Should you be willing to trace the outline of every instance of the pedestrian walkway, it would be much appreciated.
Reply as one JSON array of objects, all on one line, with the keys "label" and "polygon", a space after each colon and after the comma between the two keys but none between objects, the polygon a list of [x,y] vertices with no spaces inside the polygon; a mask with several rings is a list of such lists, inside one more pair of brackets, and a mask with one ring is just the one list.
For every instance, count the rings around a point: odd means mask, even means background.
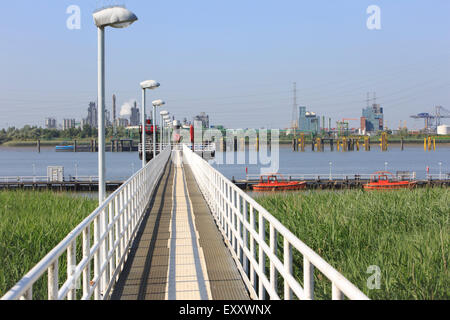
[{"label": "pedestrian walkway", "polygon": [[153,198],[150,203],[150,208],[142,223],[132,247],[127,261],[111,296],[113,300],[223,300],[249,299],[248,293],[240,274],[215,224],[208,207],[199,190],[189,166],[183,165],[180,152],[174,152],[173,163],[169,162]]}]

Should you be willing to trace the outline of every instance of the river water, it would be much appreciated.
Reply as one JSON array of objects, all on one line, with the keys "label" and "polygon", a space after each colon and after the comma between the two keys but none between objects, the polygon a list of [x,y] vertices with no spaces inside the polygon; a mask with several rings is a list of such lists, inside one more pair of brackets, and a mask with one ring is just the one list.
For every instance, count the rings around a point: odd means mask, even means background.
[{"label": "river water", "polygon": [[[363,151],[343,152],[313,152],[309,150],[302,152],[292,152],[290,146],[280,146],[279,157],[273,156],[273,159],[279,159],[279,173],[286,174],[320,174],[328,177],[331,168],[333,174],[352,174],[370,173],[387,168],[389,172],[404,171],[416,172],[419,179],[426,177],[426,168],[429,167],[429,172],[436,174],[450,172],[450,146],[438,146],[436,151],[425,152],[422,145],[406,145],[404,152],[397,146],[391,146],[388,152],[382,152],[373,144],[370,152]],[[64,166],[64,176],[97,176],[97,153],[89,153],[55,152],[55,148],[41,148],[41,153],[37,153],[35,148],[0,147],[0,177],[7,176],[47,176],[47,166]],[[141,165],[137,152],[124,152],[120,153],[106,153],[106,175],[108,180],[124,180],[139,169]],[[211,163],[228,178],[242,179],[246,177],[246,167],[249,174],[260,174],[261,167],[268,167],[256,164],[223,164]],[[216,159],[225,159],[221,162],[226,162],[226,153],[217,152]],[[232,162],[237,163],[237,157],[239,153],[230,153],[236,159]],[[248,159],[248,151],[244,155]]]}]

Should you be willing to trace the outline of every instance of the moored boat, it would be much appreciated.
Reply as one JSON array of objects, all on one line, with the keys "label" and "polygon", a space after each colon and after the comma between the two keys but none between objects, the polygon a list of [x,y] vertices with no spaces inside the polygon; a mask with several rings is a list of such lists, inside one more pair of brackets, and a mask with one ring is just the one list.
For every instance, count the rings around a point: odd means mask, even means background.
[{"label": "moored boat", "polygon": [[387,190],[406,189],[410,189],[416,186],[416,182],[407,180],[396,180],[393,174],[389,172],[385,171],[379,171],[372,174],[370,178],[370,182],[363,186],[365,190]]},{"label": "moored boat", "polygon": [[73,145],[65,145],[61,146],[56,146],[55,149],[57,151],[74,151],[74,149],[75,149]]},{"label": "moored boat", "polygon": [[[282,181],[284,180],[280,174],[272,174],[268,175],[262,175],[258,184],[253,185],[253,191],[287,191],[300,190],[306,188],[306,181]],[[281,182],[278,177],[281,176]]]}]

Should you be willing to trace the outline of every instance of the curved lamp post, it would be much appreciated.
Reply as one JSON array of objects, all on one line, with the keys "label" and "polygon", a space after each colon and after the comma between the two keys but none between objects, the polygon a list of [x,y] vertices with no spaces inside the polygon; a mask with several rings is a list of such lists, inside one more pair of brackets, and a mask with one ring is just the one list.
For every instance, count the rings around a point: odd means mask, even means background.
[{"label": "curved lamp post", "polygon": [[156,117],[156,108],[165,104],[165,102],[159,99],[152,102],[153,107],[153,111],[154,127],[155,125],[153,132],[153,158],[157,157],[156,156]]},{"label": "curved lamp post", "polygon": [[164,116],[167,116],[168,114],[169,113],[165,110],[164,110],[160,112],[160,117],[161,129],[161,133],[160,137],[161,141],[159,142],[164,143],[164,126],[165,128],[163,120]]},{"label": "curved lamp post", "polygon": [[[141,116],[142,128],[142,167],[145,167],[146,163],[146,134],[145,129],[146,125],[145,122],[146,94],[146,89],[152,90],[157,88],[161,85],[160,84],[154,80],[148,80],[140,83],[140,85],[142,89],[142,112]],[[155,122],[154,118],[152,122]]]},{"label": "curved lamp post", "polygon": [[169,147],[171,147],[171,141],[170,137],[171,131],[171,124],[170,117],[169,115],[166,117],[164,117],[167,129],[167,139]]},{"label": "curved lamp post", "polygon": [[166,129],[166,133],[165,140],[166,138],[166,142],[170,147],[169,130],[170,130],[169,127],[168,122],[170,118],[169,114],[171,113],[169,113],[163,117]]},{"label": "curved lamp post", "polygon": [[138,19],[134,13],[122,7],[114,6],[94,12],[93,16],[94,22],[98,29],[98,105],[99,109],[98,116],[98,152],[99,198],[99,205],[101,205],[105,199],[106,192],[105,177],[105,128],[104,124],[105,118],[105,52],[105,28],[109,26],[115,28],[126,28]]},{"label": "curved lamp post", "polygon": [[[127,27],[138,19],[134,13],[122,7],[114,6],[95,11],[93,15],[94,22],[98,29],[98,120],[98,173],[99,177],[98,188],[99,206],[103,203],[106,197],[105,170],[105,89],[105,27],[122,28]],[[102,263],[102,261],[106,261],[107,251],[106,244],[102,244],[100,250],[100,258],[97,254],[94,258],[94,277],[98,277],[100,272],[99,267]],[[99,282],[98,289],[95,290],[94,295],[95,299],[99,300],[106,289],[106,271]],[[94,234],[102,233],[106,226],[106,215],[103,213],[100,219],[100,226],[96,220],[94,223]]]}]

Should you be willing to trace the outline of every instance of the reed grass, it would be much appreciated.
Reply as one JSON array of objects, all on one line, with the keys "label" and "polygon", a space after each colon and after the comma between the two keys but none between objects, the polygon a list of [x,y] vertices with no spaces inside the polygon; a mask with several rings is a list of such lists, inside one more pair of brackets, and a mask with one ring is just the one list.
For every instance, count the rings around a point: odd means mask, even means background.
[{"label": "reed grass", "polygon": [[[435,188],[431,189],[402,190],[391,192],[340,191],[336,192],[315,191],[303,193],[290,193],[259,196],[255,199],[279,220],[300,239],[318,253],[329,263],[372,299],[448,299],[450,291],[449,259],[450,211],[450,189]],[[318,299],[330,298],[331,286],[316,269],[315,274],[315,294]],[[377,266],[381,269],[380,289],[369,289],[367,285],[368,278],[374,273],[367,273],[369,266]],[[297,267],[296,276],[301,281],[302,275],[301,271],[302,257],[298,253],[294,255],[294,262]]]},{"label": "reed grass", "polygon": [[[51,192],[13,191],[0,191],[0,298],[54,247],[67,236],[69,232],[97,207],[97,202],[91,199],[74,197],[66,194],[58,194]],[[46,275],[33,288],[33,296],[38,299],[43,299],[47,296]],[[62,263],[60,267],[63,271],[66,265]]]}]

